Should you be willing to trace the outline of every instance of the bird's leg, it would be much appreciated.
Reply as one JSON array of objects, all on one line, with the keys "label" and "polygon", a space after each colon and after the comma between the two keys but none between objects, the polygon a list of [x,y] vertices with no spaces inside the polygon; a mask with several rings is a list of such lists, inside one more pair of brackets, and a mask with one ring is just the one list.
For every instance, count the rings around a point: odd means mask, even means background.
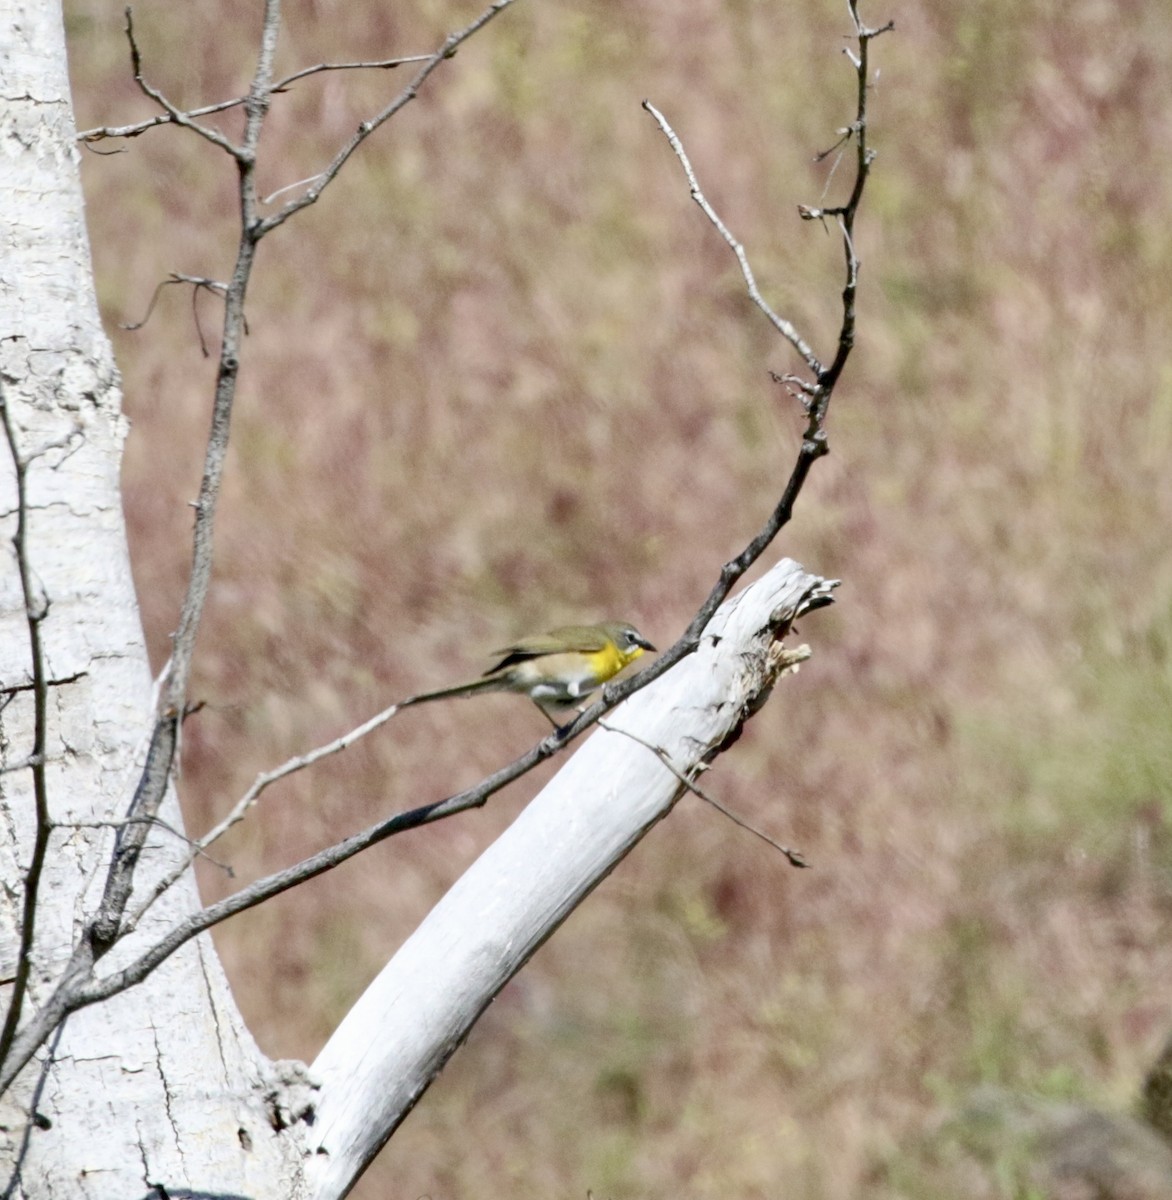
[{"label": "bird's leg", "polygon": [[538,701],[534,700],[535,705],[551,724],[559,737],[564,737],[567,733],[571,722],[568,722],[564,725],[560,724],[549,711],[549,710]]}]

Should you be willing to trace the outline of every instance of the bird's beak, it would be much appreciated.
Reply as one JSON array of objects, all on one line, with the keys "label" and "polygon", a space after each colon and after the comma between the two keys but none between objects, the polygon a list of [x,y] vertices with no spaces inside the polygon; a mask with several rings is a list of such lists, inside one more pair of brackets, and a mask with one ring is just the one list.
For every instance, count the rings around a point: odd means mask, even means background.
[{"label": "bird's beak", "polygon": [[657,648],[648,640],[641,635],[638,635],[635,640],[637,645],[648,651],[655,652]]}]

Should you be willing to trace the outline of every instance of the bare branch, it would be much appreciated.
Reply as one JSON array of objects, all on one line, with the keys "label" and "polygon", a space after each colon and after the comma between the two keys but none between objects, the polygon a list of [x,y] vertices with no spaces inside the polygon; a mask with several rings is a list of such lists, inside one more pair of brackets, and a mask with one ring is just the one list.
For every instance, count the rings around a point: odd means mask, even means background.
[{"label": "bare branch", "polygon": [[372,134],[415,98],[423,85],[440,65],[453,57],[462,44],[477,33],[515,0],[495,0],[492,4],[467,27],[449,35],[435,52],[424,60],[424,64],[404,89],[374,117],[363,122],[326,168],[312,178],[317,181],[304,193],[264,220],[258,232],[263,235],[282,224],[300,210],[315,203],[361,144]]},{"label": "bare branch", "polygon": [[[129,824],[137,822],[146,822],[164,831],[191,848],[192,855],[185,867],[199,857],[220,870],[230,878],[235,878],[235,872],[230,865],[222,862],[203,852],[199,840],[190,837],[180,829],[159,817],[131,817],[123,819],[98,819],[71,821],[53,821],[50,826],[52,830],[97,829],[109,829],[120,830]],[[129,919],[126,924],[127,931],[137,922],[137,913],[134,918]]]},{"label": "bare branch", "polygon": [[181,877],[195,859],[242,819],[271,785],[293,774],[312,766],[326,758],[343,751],[393,718],[402,706],[396,703],[345,734],[305,754],[293,757],[273,770],[261,773],[228,814],[204,836],[191,843],[193,850],[187,859],[179,863],[165,876],[158,881],[151,893],[129,919],[128,928],[135,926],[150,906]]},{"label": "bare branch", "polygon": [[[260,51],[248,96],[204,111],[220,111],[243,104],[246,124],[240,145],[191,119],[144,79],[130,8],[126,13],[133,72],[140,89],[166,112],[157,122],[186,126],[234,157],[239,176],[241,231],[234,270],[226,287],[190,277],[180,280],[204,288],[223,289],[225,307],[215,397],[193,532],[192,568],[169,663],[163,678],[143,770],[116,840],[101,900],[46,1001],[19,1031],[19,1009],[10,1006],[0,1067],[0,1093],[70,1013],[129,985],[94,982],[94,966],[128,929],[124,920],[141,851],[149,828],[154,824],[175,762],[195,639],[206,600],[212,563],[212,533],[227,446],[239,361],[240,338],[245,331],[244,302],[259,239],[316,199],[366,137],[405,106],[435,69],[513,0],[498,0],[468,27],[449,36],[434,54],[414,59],[424,64],[406,89],[350,140],[311,197],[303,196],[263,222],[257,217],[256,156],[261,131],[274,91],[308,75],[332,68],[325,63],[273,84],[272,74],[280,17],[280,0],[265,0]],[[148,957],[140,960],[141,978],[156,964],[205,927],[334,865],[332,860],[318,858],[261,888],[251,888],[180,927]],[[336,849],[334,860],[340,862],[376,840],[480,802],[508,780],[499,772],[480,799],[459,796],[387,823]],[[38,749],[28,757],[30,768],[43,774],[43,755]],[[539,757],[548,757],[565,743],[549,738]],[[30,873],[25,885],[35,891],[37,875]],[[373,64],[341,64],[335,69],[356,69]],[[26,939],[31,943],[31,916],[26,916]],[[20,971],[27,979],[27,956]]]},{"label": "bare branch", "polygon": [[[241,215],[241,234],[234,271],[226,289],[224,323],[213,413],[195,519],[192,568],[143,772],[130,807],[130,815],[150,817],[157,813],[176,757],[181,716],[186,710],[186,689],[196,637],[210,583],[214,519],[228,442],[239,361],[239,341],[244,328],[243,305],[257,246],[262,237],[312,201],[303,196],[263,221],[257,215],[256,150],[274,90],[272,76],[280,16],[280,0],[266,0],[257,66],[245,105],[245,129],[240,147],[230,147],[238,166]],[[86,934],[98,958],[124,933],[123,920],[147,824],[131,823],[121,832],[98,913]],[[409,86],[372,121],[365,123],[313,193],[314,200],[362,141],[412,99],[424,81],[467,40],[514,0],[498,0],[467,28],[449,36],[435,54],[428,56]],[[141,63],[128,10],[128,33],[137,80],[141,75]],[[157,96],[158,103],[166,107],[165,97]]]},{"label": "bare branch", "polygon": [[[59,1026],[49,1040],[49,1052],[38,1066],[37,1075],[25,1114],[20,1139],[20,1146],[12,1160],[16,1163],[25,1163],[30,1142],[35,1130],[44,1127],[45,1117],[39,1110],[43,1098],[56,1051],[64,1032],[63,1026]],[[19,1172],[12,1176],[4,1195],[5,1200],[16,1191],[15,1185],[19,1177]]]},{"label": "bare branch", "polygon": [[[827,397],[821,388],[799,381],[812,397],[807,408],[811,420],[799,457],[781,498],[765,526],[737,557],[724,565],[719,580],[681,639],[653,664],[635,677],[604,687],[600,699],[565,727],[564,734],[546,738],[528,753],[465,793],[403,814],[370,831],[255,885],[263,891],[214,919],[220,920],[328,869],[379,840],[485,803],[489,796],[571,742],[616,705],[663,674],[693,650],[714,611],[792,516],[793,505],[812,463],[827,450],[822,425]],[[395,715],[394,705],[354,732],[305,756],[292,759],[269,777],[262,774],[225,820],[201,845],[207,845],[243,817],[268,784],[342,749]],[[706,211],[735,251],[738,246],[703,198],[682,145],[657,109],[645,103],[670,138]],[[174,882],[170,877],[163,881],[156,895]],[[754,287],[751,270],[746,271],[747,286]],[[245,892],[220,903],[228,906]],[[748,266],[742,248],[737,258]],[[150,904],[149,899],[136,916]]]},{"label": "bare branch", "polygon": [[[784,846],[733,812],[703,790],[686,774],[677,767],[666,750],[642,738],[628,730],[621,729],[604,721],[598,721],[600,728],[623,735],[635,741],[653,753],[687,790],[713,807],[735,824],[755,836],[783,854],[792,866],[799,868],[809,867],[808,863],[800,852]],[[802,661],[810,656],[809,647],[802,647],[794,654],[799,654]],[[696,770],[706,769],[705,764],[698,764]]]},{"label": "bare branch", "polygon": [[121,323],[119,327],[127,331],[138,331],[146,325],[153,313],[163,288],[177,284],[191,284],[195,291],[206,290],[214,294],[227,295],[228,285],[221,282],[204,277],[175,272],[171,272],[168,277],[157,285],[142,319],[136,322]]},{"label": "bare branch", "polygon": [[43,758],[35,755],[31,755],[23,759],[0,766],[0,775],[14,773],[28,769],[35,766],[43,764]]},{"label": "bare branch", "polygon": [[437,802],[401,813],[287,868],[261,879],[178,923],[162,940],[121,971],[103,979],[87,982],[74,996],[77,1007],[102,1000],[145,978],[152,970],[194,936],[215,925],[327,871],[392,836],[483,805],[490,796],[564,748],[568,741],[553,732],[520,758],[465,791]]},{"label": "bare branch", "polygon": [[[646,100],[642,106],[655,118],[684,167],[693,197],[738,257],[750,296],[782,336],[795,348],[815,375],[815,384],[801,383],[807,423],[797,458],[781,497],[765,525],[739,555],[724,565],[720,578],[678,642],[643,674],[655,676],[692,651],[710,618],[738,579],[749,569],[792,517],[793,508],[814,462],[829,452],[825,423],[831,397],[854,345],[855,307],[859,262],[854,252],[853,226],[874,155],[866,142],[866,104],[868,88],[868,48],[870,40],[893,27],[891,22],[874,31],[863,26],[858,17],[857,0],[847,0],[859,43],[856,118],[850,129],[857,145],[856,174],[849,202],[840,211],[848,275],[843,293],[843,314],[835,357],[829,367],[824,367],[803,340],[761,300],[744,252],[703,197],[681,141],[659,111]],[[629,687],[633,681],[627,681],[614,691]],[[579,721],[570,728],[578,730]]]},{"label": "bare branch", "polygon": [[689,159],[679,138],[658,109],[645,99],[642,106],[656,120],[680,162],[689,183],[691,195],[736,256],[744,277],[749,296],[782,336],[798,351],[815,377],[821,374],[822,367],[812,350],[791,323],[777,314],[765,301],[758,288],[743,245],[737,241],[702,192]]},{"label": "bare branch", "polygon": [[145,95],[156,102],[166,113],[169,121],[191,130],[238,160],[243,151],[218,131],[193,120],[191,116],[177,108],[163,93],[145,80],[142,70],[141,54],[134,35],[132,6],[125,7],[126,29],[131,55],[133,75],[136,83]]},{"label": "bare branch", "polygon": [[[198,296],[201,291],[227,296],[228,286],[221,282],[203,277],[176,272],[171,272],[167,280],[162,280],[156,287],[143,318],[137,322],[120,324],[120,328],[129,331],[138,331],[146,325],[153,313],[163,288],[176,284],[188,284],[193,287],[192,298],[192,318],[196,329],[202,355],[206,358],[210,355],[199,317],[197,303]],[[243,330],[246,336],[248,332],[247,323],[242,314]]]},{"label": "bare branch", "polygon": [[[272,86],[272,93],[286,92],[293,82],[323,72],[357,70],[389,70],[404,65],[426,61],[431,55],[411,55],[379,61],[336,63],[320,63],[297,71],[275,82]],[[133,138],[162,125],[177,123],[169,110],[150,118],[133,124],[118,127],[104,126],[81,131],[76,135],[78,140],[87,144],[110,138]],[[230,110],[244,105],[246,96],[231,99],[187,110],[183,115],[191,119]]]},{"label": "bare branch", "polygon": [[[155,817],[161,804],[174,764],[195,640],[209,588],[212,563],[213,526],[227,450],[232,406],[239,367],[239,344],[243,328],[244,299],[259,238],[256,228],[255,159],[260,133],[267,111],[280,15],[280,0],[266,0],[258,61],[247,101],[243,145],[230,148],[238,167],[242,226],[235,267],[225,294],[224,324],[212,419],[196,511],[191,575],[172,649],[169,671],[162,682],[159,705],[145,763],[127,815],[131,817]],[[149,822],[131,822],[119,833],[98,912],[88,926],[85,935],[95,960],[107,951],[121,935],[123,918]],[[138,70],[137,48],[131,38]]]},{"label": "bare branch", "polygon": [[78,999],[81,985],[92,980],[92,961],[88,942],[82,941],[76,946],[65,969],[62,973],[47,1000],[43,1002],[23,1028],[16,1032],[0,1060],[0,1095],[4,1094],[12,1082],[28,1063],[36,1052],[53,1034],[67,1017],[81,1006]]},{"label": "bare branch", "polygon": [[841,375],[854,344],[858,272],[860,264],[854,245],[854,224],[875,155],[868,142],[869,45],[873,39],[895,28],[893,20],[873,29],[864,25],[858,14],[858,0],[847,0],[858,43],[858,54],[848,54],[856,73],[856,115],[850,129],[856,148],[856,173],[850,197],[842,207],[822,210],[824,214],[838,216],[843,237],[847,279],[842,295],[843,315],[835,358],[819,381],[824,391],[814,406],[823,419],[834,386]]},{"label": "bare branch", "polygon": [[40,881],[48,849],[51,828],[45,764],[48,692],[41,626],[49,611],[49,600],[36,586],[28,556],[27,535],[28,500],[27,475],[30,459],[22,456],[4,388],[4,381],[0,378],[0,418],[14,469],[17,494],[16,528],[12,539],[21,586],[28,632],[34,720],[33,744],[25,762],[32,775],[36,828],[30,862],[25,874],[19,945],[12,993],[0,1035],[0,1062],[8,1056],[19,1026],[31,974]]},{"label": "bare branch", "polygon": [[312,183],[322,178],[322,173],[319,172],[312,175],[282,186],[262,199],[261,203],[266,206],[272,204],[280,195]]},{"label": "bare branch", "polygon": [[[169,110],[155,116],[132,124],[121,126],[104,126],[92,128],[78,133],[76,138],[94,152],[100,154],[125,153],[124,148],[108,151],[96,150],[92,144],[107,139],[120,138],[129,139],[137,137],[150,130],[161,126],[180,123],[172,116]],[[187,110],[183,115],[191,119],[230,110],[243,104],[245,98],[239,97],[234,99],[211,104]]]},{"label": "bare branch", "polygon": [[272,86],[273,93],[283,92],[295,81],[323,72],[361,70],[389,70],[404,65],[430,61],[432,55],[419,54],[378,61],[364,61],[340,63],[320,63],[297,71],[275,82]]},{"label": "bare branch", "polygon": [[[792,518],[793,507],[813,463],[828,452],[824,423],[829,394],[824,385],[825,370],[795,331],[791,334],[778,327],[779,318],[754,296],[756,286],[750,270],[746,275],[746,284],[755,300],[787,340],[798,349],[816,375],[818,381],[811,392],[807,405],[808,422],[797,459],[780,499],[761,530],[736,557],[723,566],[718,580],[696,614],[682,638],[644,674],[664,671],[694,649],[709,620],[737,582],[772,542],[778,533]],[[647,100],[642,106],[655,117],[683,164],[694,196],[701,195],[682,144],[662,115]],[[704,202],[702,207],[736,253],[740,248]],[[737,259],[747,265],[742,249]]]}]

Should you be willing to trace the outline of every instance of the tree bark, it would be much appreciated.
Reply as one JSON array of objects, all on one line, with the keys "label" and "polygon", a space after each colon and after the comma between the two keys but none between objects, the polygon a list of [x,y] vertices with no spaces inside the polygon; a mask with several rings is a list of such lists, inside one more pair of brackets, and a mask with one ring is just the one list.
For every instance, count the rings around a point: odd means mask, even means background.
[{"label": "tree bark", "polygon": [[[1,171],[0,366],[12,429],[28,472],[27,557],[37,601],[49,607],[40,625],[47,690],[46,783],[53,829],[36,900],[36,926],[25,1018],[45,996],[70,954],[80,918],[99,896],[114,831],[84,823],[118,820],[129,802],[152,712],[151,683],[129,566],[119,492],[119,463],[125,432],[117,370],[99,321],[79,183],[60,4],[53,0],[8,1],[0,20],[0,140],[5,168]],[[266,1068],[239,1018],[208,938],[191,943],[134,991],[73,1015],[55,1040],[0,1101],[0,1166],[11,1196],[129,1197],[153,1194],[151,1189],[287,1197],[291,1150],[274,1133],[264,1101]],[[26,760],[33,745],[35,710],[29,631],[12,541],[17,519],[14,469],[7,445],[0,445],[0,530],[5,558],[0,573],[0,687],[11,690],[0,714],[0,755],[6,767]],[[36,822],[30,770],[0,774],[0,882],[0,1005],[11,999]],[[155,906],[141,928],[110,960],[122,959],[199,903],[190,874]],[[145,888],[186,848],[176,837],[158,829],[138,887]],[[176,830],[182,822],[172,793],[161,815]]]}]

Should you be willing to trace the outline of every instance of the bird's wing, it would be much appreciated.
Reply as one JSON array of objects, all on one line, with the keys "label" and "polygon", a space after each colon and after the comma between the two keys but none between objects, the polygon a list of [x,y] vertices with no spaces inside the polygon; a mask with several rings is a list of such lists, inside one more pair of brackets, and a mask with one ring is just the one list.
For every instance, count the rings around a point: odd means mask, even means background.
[{"label": "bird's wing", "polygon": [[604,649],[607,643],[606,633],[596,628],[587,626],[568,626],[555,629],[546,634],[528,637],[493,652],[503,657],[484,674],[491,674],[503,668],[550,654],[569,652],[595,653]]}]

